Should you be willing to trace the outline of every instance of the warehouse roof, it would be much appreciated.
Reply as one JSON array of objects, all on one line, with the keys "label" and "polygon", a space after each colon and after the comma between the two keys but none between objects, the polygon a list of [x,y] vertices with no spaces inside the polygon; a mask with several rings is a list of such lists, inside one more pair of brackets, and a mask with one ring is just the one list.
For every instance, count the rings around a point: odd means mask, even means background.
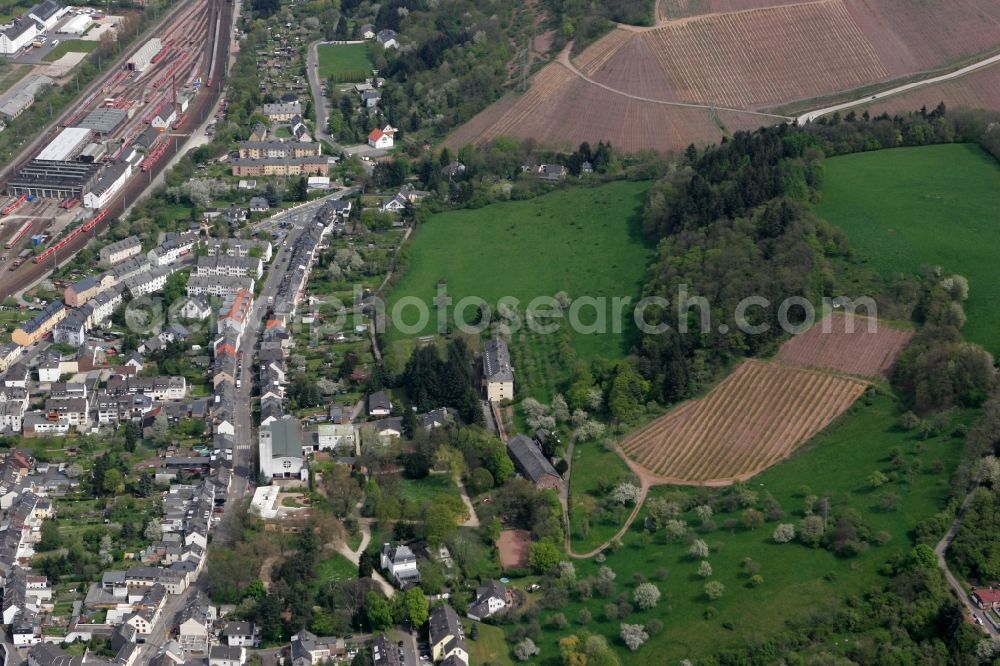
[{"label": "warehouse roof", "polygon": [[73,156],[77,149],[88,140],[92,132],[90,128],[78,127],[66,127],[39,153],[36,159],[43,160],[65,160]]},{"label": "warehouse roof", "polygon": [[127,111],[122,109],[106,108],[99,108],[90,112],[83,120],[78,123],[78,127],[88,128],[102,134],[107,134],[112,132],[127,119],[128,115]]}]

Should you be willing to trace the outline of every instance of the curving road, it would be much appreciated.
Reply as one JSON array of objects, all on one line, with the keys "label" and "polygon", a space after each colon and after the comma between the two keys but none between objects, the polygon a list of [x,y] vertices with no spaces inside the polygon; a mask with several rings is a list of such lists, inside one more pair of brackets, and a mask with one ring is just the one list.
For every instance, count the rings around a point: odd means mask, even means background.
[{"label": "curving road", "polygon": [[800,125],[810,122],[822,116],[849,109],[856,106],[880,100],[919,88],[955,79],[996,64],[1000,63],[1000,53],[976,62],[949,73],[926,79],[898,86],[869,96],[807,112],[798,116],[796,120]]}]

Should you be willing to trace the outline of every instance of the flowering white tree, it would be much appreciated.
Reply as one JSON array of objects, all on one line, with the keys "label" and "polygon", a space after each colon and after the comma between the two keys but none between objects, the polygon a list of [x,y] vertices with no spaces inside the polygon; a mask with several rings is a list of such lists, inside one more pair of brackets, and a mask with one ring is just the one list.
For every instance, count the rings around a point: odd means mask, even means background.
[{"label": "flowering white tree", "polygon": [[712,576],[713,570],[711,564],[706,560],[702,560],[700,564],[697,572],[700,577],[704,578],[708,578]]},{"label": "flowering white tree", "polygon": [[706,559],[709,555],[709,548],[707,543],[701,539],[696,539],[691,545],[688,552],[693,558],[700,559]]},{"label": "flowering white tree", "polygon": [[629,624],[623,623],[621,626],[620,636],[630,650],[635,651],[645,643],[649,639],[649,635],[645,630],[645,626],[638,624]]},{"label": "flowering white tree", "polygon": [[633,593],[633,600],[640,609],[644,610],[648,610],[656,606],[661,596],[659,588],[655,584],[648,582],[638,584]]},{"label": "flowering white tree", "polygon": [[794,540],[796,532],[794,524],[782,523],[777,526],[774,531],[772,537],[775,542],[781,544],[787,543]]},{"label": "flowering white tree", "polygon": [[530,638],[526,638],[516,644],[514,648],[514,654],[517,659],[521,661],[526,661],[532,657],[539,654],[540,650]]},{"label": "flowering white tree", "polygon": [[611,500],[616,503],[624,505],[637,503],[641,495],[641,488],[629,482],[624,482],[615,487],[611,493]]}]

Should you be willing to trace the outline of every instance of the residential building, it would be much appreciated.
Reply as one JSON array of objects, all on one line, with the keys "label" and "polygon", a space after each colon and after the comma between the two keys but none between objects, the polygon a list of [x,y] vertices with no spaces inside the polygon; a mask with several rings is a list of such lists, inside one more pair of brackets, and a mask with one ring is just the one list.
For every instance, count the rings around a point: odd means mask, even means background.
[{"label": "residential building", "polygon": [[251,256],[234,256],[218,254],[214,256],[199,256],[195,269],[194,275],[200,277],[250,277],[256,280],[263,276],[263,262],[260,258]]},{"label": "residential building", "polygon": [[280,139],[267,141],[244,141],[239,143],[239,157],[246,159],[294,158],[313,156],[320,156],[322,152],[321,144],[314,142],[285,141]]},{"label": "residential building", "polygon": [[509,604],[509,596],[505,585],[495,580],[491,580],[485,585],[477,587],[475,597],[468,609],[467,614],[469,618],[476,620],[482,620],[506,609]]},{"label": "residential building", "polygon": [[141,254],[142,246],[141,240],[136,236],[130,236],[126,238],[105,246],[99,251],[99,257],[101,265],[105,267],[110,267],[122,262],[130,258]]},{"label": "residential building", "polygon": [[188,281],[187,292],[188,296],[211,296],[226,297],[234,295],[242,289],[254,290],[254,279],[249,277],[203,276],[191,276]]},{"label": "residential building", "polygon": [[380,633],[374,640],[372,646],[372,658],[373,666],[404,666],[404,661],[402,657],[400,648],[391,640],[387,637],[385,633]]},{"label": "residential building", "polygon": [[494,402],[514,399],[514,378],[508,346],[505,341],[499,338],[492,338],[485,344],[482,356],[482,383],[487,400]]},{"label": "residential building", "polygon": [[255,159],[235,158],[231,160],[232,175],[240,177],[251,176],[263,177],[272,176],[327,175],[329,167],[329,162],[326,156],[310,156],[312,157]]},{"label": "residential building", "polygon": [[450,657],[459,658],[463,663],[468,664],[468,650],[460,619],[456,611],[450,605],[446,604],[435,608],[430,612],[428,633],[432,660],[439,663]]},{"label": "residential building", "polygon": [[253,647],[255,643],[255,628],[252,622],[238,621],[227,623],[222,633],[222,639],[228,646],[247,647]]},{"label": "residential building", "polygon": [[333,450],[337,448],[349,448],[351,451],[355,449],[357,437],[357,431],[352,423],[342,424],[335,423],[333,424],[323,424],[318,426],[317,431],[317,447],[319,451],[329,450]]},{"label": "residential building", "polygon": [[209,652],[209,666],[241,666],[246,663],[246,650],[244,647],[224,645],[213,645]]},{"label": "residential building", "polygon": [[206,298],[199,296],[191,296],[186,299],[179,310],[179,316],[184,319],[202,321],[209,318],[212,313],[211,305]]},{"label": "residential building", "polygon": [[67,314],[67,310],[62,300],[52,300],[40,312],[31,319],[15,329],[11,337],[12,341],[24,347],[29,346],[41,339],[53,329]]},{"label": "residential building", "polygon": [[388,416],[391,412],[392,404],[386,391],[382,390],[368,395],[367,400],[367,406],[369,417],[383,417]]},{"label": "residential building", "polygon": [[390,543],[385,543],[381,551],[380,564],[382,569],[389,573],[397,582],[401,586],[412,583],[420,582],[420,574],[418,569],[416,557],[412,550],[407,545],[400,545],[393,547]]},{"label": "residential building", "polygon": [[294,100],[293,102],[271,103],[267,103],[263,105],[263,113],[273,122],[287,122],[297,115],[301,115],[302,110],[300,102]]},{"label": "residential building", "polygon": [[397,35],[396,32],[390,29],[386,29],[379,31],[375,37],[375,40],[386,49],[394,48],[398,47]]},{"label": "residential building", "polygon": [[370,132],[368,136],[368,145],[377,149],[388,149],[393,147],[394,143],[394,138],[396,131],[391,125],[387,125],[381,129],[377,127]]}]

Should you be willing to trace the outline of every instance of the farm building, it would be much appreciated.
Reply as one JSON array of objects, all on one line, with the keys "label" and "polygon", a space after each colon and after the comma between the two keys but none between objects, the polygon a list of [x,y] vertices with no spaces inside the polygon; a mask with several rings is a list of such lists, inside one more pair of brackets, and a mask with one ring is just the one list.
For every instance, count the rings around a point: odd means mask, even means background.
[{"label": "farm building", "polygon": [[508,453],[520,473],[539,488],[561,488],[563,480],[536,443],[525,435],[518,434],[511,438],[507,444]]},{"label": "farm building", "polygon": [[85,192],[90,190],[98,176],[99,166],[80,162],[32,160],[15,175],[8,180],[7,187],[8,193],[14,195],[29,194],[41,197],[55,198],[82,197]]},{"label": "farm building", "polygon": [[13,55],[31,43],[38,34],[38,26],[36,22],[28,18],[15,19],[8,28],[0,33],[0,54],[9,55]]},{"label": "farm building", "polygon": [[87,128],[92,130],[97,134],[103,136],[111,134],[123,124],[128,119],[128,112],[122,109],[106,108],[98,108],[87,114],[81,121],[77,123],[77,127]]},{"label": "farm building", "polygon": [[92,133],[91,129],[76,127],[66,127],[39,153],[36,159],[41,160],[61,161],[70,159],[76,156],[80,150],[86,145]]},{"label": "farm building", "polygon": [[106,205],[114,195],[125,184],[132,172],[130,163],[123,161],[108,165],[93,188],[83,196],[84,207],[94,209],[100,208]]},{"label": "farm building", "polygon": [[39,25],[39,31],[47,31],[52,29],[58,22],[70,9],[61,5],[55,0],[45,0],[30,9],[27,13],[28,17],[36,21]]},{"label": "farm building", "polygon": [[162,48],[162,43],[160,39],[154,37],[145,43],[127,62],[127,69],[138,72],[142,72],[151,64],[152,58],[158,54]]},{"label": "farm building", "polygon": [[55,82],[48,76],[32,74],[25,77],[0,97],[0,114],[12,118],[16,118],[33,104],[38,93],[43,89],[51,85]]}]

